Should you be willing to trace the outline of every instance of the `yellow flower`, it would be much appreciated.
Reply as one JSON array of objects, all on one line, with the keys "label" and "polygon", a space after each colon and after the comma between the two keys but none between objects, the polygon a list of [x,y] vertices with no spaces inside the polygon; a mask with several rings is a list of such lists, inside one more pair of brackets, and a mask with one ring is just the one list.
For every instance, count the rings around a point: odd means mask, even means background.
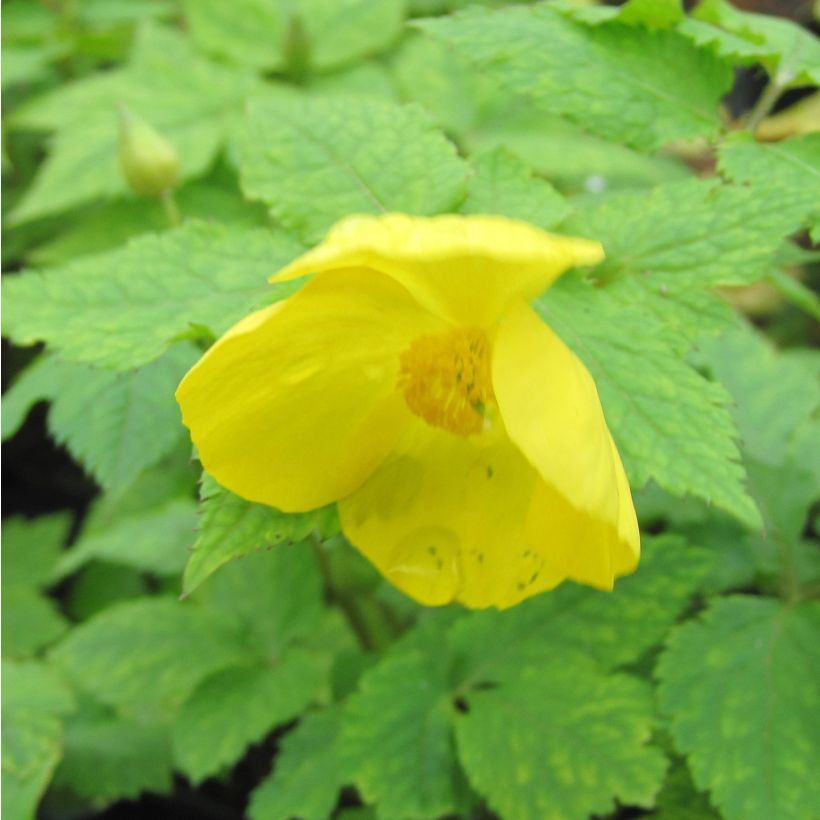
[{"label": "yellow flower", "polygon": [[495,217],[450,215],[421,219],[396,214],[379,217],[351,217],[336,225],[324,242],[271,278],[280,281],[316,274],[296,295],[246,317],[221,338],[186,375],[176,394],[204,467],[223,485],[246,499],[290,511],[304,511],[337,501],[342,529],[350,541],[395,585],[422,604],[438,605],[457,600],[470,607],[507,607],[568,579],[611,590],[614,578],[634,570],[639,557],[639,535],[628,483],[603,415],[594,382],[581,362],[527,304],[568,268],[599,263],[604,254],[599,243],[547,234],[526,224]]}]

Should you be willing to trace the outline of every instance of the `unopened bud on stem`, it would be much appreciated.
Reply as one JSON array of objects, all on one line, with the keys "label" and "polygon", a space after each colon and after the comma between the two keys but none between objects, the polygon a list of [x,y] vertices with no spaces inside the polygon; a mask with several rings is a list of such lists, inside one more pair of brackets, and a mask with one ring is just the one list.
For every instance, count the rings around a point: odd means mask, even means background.
[{"label": "unopened bud on stem", "polygon": [[137,193],[149,196],[159,196],[172,190],[177,180],[179,165],[178,156],[173,146],[159,133],[145,121],[132,113],[125,105],[119,105],[119,154],[122,171],[130,187]]}]

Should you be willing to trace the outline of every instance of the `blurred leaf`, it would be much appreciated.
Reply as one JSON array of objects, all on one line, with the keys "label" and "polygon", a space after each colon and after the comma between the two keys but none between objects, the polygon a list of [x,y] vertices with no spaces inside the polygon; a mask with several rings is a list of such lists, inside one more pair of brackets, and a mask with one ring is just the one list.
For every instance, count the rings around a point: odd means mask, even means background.
[{"label": "blurred leaf", "polygon": [[365,801],[377,803],[380,815],[388,817],[436,817],[455,813],[458,806],[458,766],[451,732],[450,697],[443,656],[438,663],[417,652],[406,652],[384,660],[363,676],[358,691],[349,699],[344,716],[338,751],[343,767],[350,772]]},{"label": "blurred leaf", "polygon": [[75,572],[91,560],[100,560],[162,575],[175,575],[182,571],[188,556],[188,551],[193,543],[196,524],[196,503],[191,499],[172,499],[154,509],[124,518],[106,530],[82,537],[63,557],[55,569],[55,578],[60,579]]},{"label": "blurred leaf", "polygon": [[678,33],[617,24],[588,28],[565,18],[547,4],[531,7],[509,7],[492,11],[474,8],[449,17],[415,23],[419,28],[443,40],[510,91],[527,96],[550,113],[566,117],[593,133],[649,152],[675,139],[715,136],[719,130],[718,104],[732,81],[729,66],[695,47]]},{"label": "blurred leaf", "polygon": [[624,675],[603,674],[596,666],[577,655],[553,657],[537,667],[517,668],[499,688],[472,690],[463,694],[464,709],[456,715],[456,733],[460,758],[473,785],[505,820],[574,820],[613,811],[616,799],[622,804],[650,807],[662,783],[667,761],[657,749],[647,745],[653,724],[652,693],[643,683]]},{"label": "blurred leaf", "polygon": [[820,46],[815,35],[783,17],[766,14],[758,14],[740,10],[725,0],[701,0],[691,16],[681,23],[678,29],[699,45],[709,45],[719,54],[732,60],[748,64],[763,63],[772,79],[782,86],[820,84]]},{"label": "blurred leaf", "polygon": [[420,108],[358,98],[292,99],[283,96],[254,100],[249,104],[247,125],[238,142],[243,189],[249,197],[266,201],[274,218],[308,242],[319,240],[333,223],[348,214],[399,211],[414,214],[434,214],[451,209],[463,196],[467,166],[459,159],[453,146],[435,129],[429,116]]},{"label": "blurred leaf", "polygon": [[806,586],[820,582],[820,545],[815,541],[805,541],[801,538],[813,504],[820,499],[820,484],[812,480],[812,476],[789,460],[777,467],[764,463],[751,461],[748,466],[751,487],[763,515],[765,528],[763,533],[748,536],[759,569],[774,576],[779,575],[783,592],[788,597],[795,596],[800,586]]},{"label": "blurred leaf", "polygon": [[67,536],[71,521],[70,513],[60,513],[28,521],[21,519],[9,519],[3,523],[2,574],[2,640],[4,657],[26,657],[34,654],[61,636],[69,626],[54,602],[41,592],[49,585],[49,579]]},{"label": "blurred leaf", "polygon": [[315,530],[328,535],[337,529],[335,507],[327,507],[306,513],[287,514],[268,506],[249,502],[221,487],[207,474],[202,475],[199,533],[186,567],[183,586],[185,594],[189,594],[217,569],[233,559],[287,542],[298,542],[304,540]]},{"label": "blurred leaf", "polygon": [[3,438],[16,432],[32,405],[42,400],[52,401],[48,418],[49,431],[58,443],[64,444],[71,453],[102,486],[109,490],[123,490],[145,468],[154,464],[174,448],[181,437],[180,415],[173,394],[177,384],[196,358],[196,351],[189,345],[175,347],[143,369],[121,373],[63,361],[52,355],[47,355],[23,372],[6,394]]},{"label": "blurred leaf", "polygon": [[754,195],[765,200],[789,201],[791,208],[802,210],[803,220],[815,230],[820,230],[820,133],[812,133],[769,144],[756,143],[750,135],[740,135],[720,146],[718,167],[723,174],[736,182],[749,184]]},{"label": "blurred leaf", "polygon": [[659,820],[721,820],[719,816],[709,802],[706,795],[696,790],[684,761],[673,761],[663,787],[656,799],[656,809],[651,816]]},{"label": "blurred leaf", "polygon": [[458,657],[456,677],[461,686],[507,679],[523,668],[540,666],[556,656],[562,657],[577,653],[593,659],[607,669],[636,661],[647,651],[659,643],[684,609],[710,566],[702,551],[689,548],[679,539],[669,536],[653,538],[644,536],[642,563],[634,574],[618,581],[613,594],[566,583],[548,594],[536,596],[509,610],[473,612],[456,623],[451,632],[452,646]]},{"label": "blurred leaf", "polygon": [[249,638],[265,657],[275,658],[293,641],[308,637],[318,628],[326,611],[322,578],[312,552],[307,544],[280,545],[269,552],[262,552],[249,555],[228,565],[210,579],[197,593],[196,599],[224,620],[237,619],[245,625]]},{"label": "blurred leaf", "polygon": [[229,9],[219,0],[186,0],[184,7],[194,41],[202,48],[237,64],[259,69],[287,69],[288,40],[294,24],[303,27],[309,67],[319,70],[325,70],[382,50],[399,35],[403,21],[404,3],[400,0],[383,0],[377,4],[362,0],[301,0],[293,4],[285,4],[277,0],[242,0],[232,3]]},{"label": "blurred leaf", "polygon": [[170,141],[180,157],[182,180],[205,173],[226,140],[232,119],[238,115],[245,98],[260,88],[254,77],[196,56],[184,37],[170,29],[149,25],[141,27],[129,65],[90,76],[57,88],[15,113],[11,127],[56,130],[49,155],[30,188],[13,213],[13,221],[20,222],[64,210],[103,196],[124,195],[128,189],[118,163],[118,127],[115,107],[122,103],[141,116]]},{"label": "blurred leaf", "polygon": [[667,297],[643,291],[628,278],[604,288],[595,288],[566,276],[536,302],[535,308],[586,364],[596,381],[608,421],[633,486],[642,487],[650,477],[673,495],[694,494],[722,508],[751,526],[759,525],[759,515],[744,486],[744,474],[734,440],[736,430],[726,407],[728,395],[722,387],[705,379],[681,357],[687,345],[676,323],[654,313]]},{"label": "blurred leaf", "polygon": [[576,21],[594,25],[615,20],[622,23],[646,25],[651,28],[668,28],[680,22],[685,16],[681,0],[629,0],[619,7],[587,4],[584,0],[557,0],[555,6]]},{"label": "blurred leaf", "polygon": [[419,103],[431,113],[439,126],[452,133],[462,135],[473,126],[478,113],[478,101],[481,78],[469,66],[444,44],[418,33],[410,33],[390,55],[390,72],[401,98],[405,101]]},{"label": "blurred leaf", "polygon": [[68,599],[66,603],[66,610],[72,618],[78,621],[84,621],[96,614],[118,602],[146,596],[149,591],[148,584],[145,578],[135,570],[119,565],[96,561],[84,567],[72,581]]},{"label": "blurred leaf", "polygon": [[775,600],[739,596],[715,601],[700,620],[684,624],[672,633],[658,667],[662,707],[671,715],[671,732],[679,749],[687,755],[697,787],[711,790],[712,799],[728,820],[769,820],[773,818],[801,818],[810,816],[820,802],[820,783],[811,775],[820,754],[820,727],[816,699],[817,671],[820,667],[820,643],[816,640],[820,624],[820,607],[816,601],[792,607]]},{"label": "blurred leaf", "polygon": [[534,176],[528,166],[505,149],[499,148],[477,156],[473,161],[473,175],[468,182],[468,193],[459,210],[467,214],[499,214],[514,219],[524,220],[544,229],[554,228],[569,213],[570,207],[566,200],[547,182]]},{"label": "blurred leaf", "polygon": [[43,340],[68,360],[121,370],[139,367],[159,358],[176,338],[190,332],[192,326],[203,326],[217,335],[250,311],[287,293],[289,289],[267,285],[265,278],[300,252],[300,246],[287,235],[259,230],[231,230],[222,226],[191,223],[160,236],[148,235],[105,254],[78,260],[43,273],[32,273],[6,278],[4,292],[7,307],[5,332],[21,345]]},{"label": "blurred leaf", "polygon": [[105,610],[72,631],[53,653],[54,658],[70,678],[100,701],[116,708],[124,714],[158,717],[179,707],[198,684],[216,671],[250,658],[248,650],[237,638],[236,629],[214,613],[166,598],[149,598],[125,602]]},{"label": "blurred leaf", "polygon": [[357,62],[346,68],[327,74],[314,75],[305,79],[304,91],[308,94],[322,97],[335,96],[372,98],[388,102],[397,102],[397,96],[386,67],[380,61],[370,60]]},{"label": "blurred leaf", "polygon": [[50,77],[52,73],[50,63],[54,55],[52,50],[45,45],[25,46],[10,46],[4,45],[2,49],[2,86],[4,91],[13,86],[24,84],[33,84]]},{"label": "blurred leaf", "polygon": [[2,696],[3,725],[2,774],[2,815],[7,820],[32,820],[38,803],[60,758],[63,732],[61,717],[73,709],[73,698],[63,683],[49,667],[32,662],[19,664],[4,658],[2,666],[3,681]]},{"label": "blurred leaf", "polygon": [[563,190],[596,194],[624,188],[639,188],[688,177],[692,174],[682,162],[670,156],[658,155],[647,156],[625,146],[591,134],[571,123],[541,110],[524,101],[499,94],[494,104],[486,106],[477,123],[465,137],[465,143],[473,152],[501,146],[505,147]]},{"label": "blurred leaf", "polygon": [[293,816],[306,820],[327,820],[336,804],[339,791],[350,779],[336,749],[340,720],[337,711],[333,708],[309,714],[301,719],[297,727],[287,734],[276,757],[273,773],[252,791],[249,813],[251,820],[290,820]]},{"label": "blurred leaf", "polygon": [[174,722],[173,733],[174,756],[178,766],[195,783],[237,761],[249,744],[259,741],[272,729],[296,717],[310,704],[324,680],[322,666],[308,652],[293,650],[288,652],[274,666],[260,665],[228,668],[206,679],[186,702]]},{"label": "blurred leaf", "polygon": [[[29,520],[21,518],[7,518],[2,523],[2,576],[4,585],[29,586],[42,589],[48,586],[53,572],[53,567],[61,553],[72,523],[72,515],[68,512],[58,513]],[[5,395],[3,411],[4,417],[9,411]]]},{"label": "blurred leaf", "polygon": [[[31,250],[26,259],[35,266],[61,265],[77,257],[101,253],[125,244],[128,240],[141,234],[160,232],[168,229],[168,219],[159,200],[142,198],[118,200],[81,211],[79,218],[55,237],[51,237]],[[210,178],[189,183],[176,191],[175,198],[181,213],[188,219],[217,222],[249,228],[264,225],[268,218],[263,206],[248,203],[235,188]]]},{"label": "blurred leaf", "polygon": [[[754,457],[775,465],[795,452],[795,433],[820,410],[820,382],[808,362],[796,351],[779,352],[761,335],[749,327],[741,325],[715,339],[703,339],[698,346],[698,357],[730,391],[734,400],[731,409],[747,452]],[[815,351],[811,355],[819,362],[820,356]]]},{"label": "blurred leaf", "polygon": [[274,0],[235,0],[229,6],[219,0],[182,0],[185,17],[194,44],[202,50],[241,66],[256,69],[280,69],[284,67],[283,50],[288,20],[285,5]]},{"label": "blurred leaf", "polygon": [[4,577],[2,595],[3,599],[2,640],[4,656],[21,658],[35,654],[39,650],[52,643],[67,630],[68,624],[57,608],[56,603],[33,588],[22,586],[8,586]]},{"label": "blurred leaf", "polygon": [[143,792],[167,793],[172,787],[172,763],[168,731],[160,725],[122,717],[89,702],[81,704],[80,709],[66,720],[64,756],[53,777],[56,785],[70,788],[75,793],[99,805],[125,798],[136,798]]}]

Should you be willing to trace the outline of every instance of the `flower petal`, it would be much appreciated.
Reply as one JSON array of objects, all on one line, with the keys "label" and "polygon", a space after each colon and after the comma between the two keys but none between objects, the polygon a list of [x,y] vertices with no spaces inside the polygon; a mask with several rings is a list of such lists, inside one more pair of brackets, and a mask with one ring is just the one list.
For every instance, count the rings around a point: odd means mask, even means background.
[{"label": "flower petal", "polygon": [[614,578],[632,571],[637,564],[640,551],[639,531],[629,485],[616,447],[606,424],[595,384],[583,364],[529,306],[519,302],[513,305],[502,320],[495,342],[493,358],[493,385],[502,419],[512,440],[544,479],[536,489],[528,517],[527,536],[529,543],[549,543],[549,557],[555,568],[573,580],[611,590]]},{"label": "flower petal", "polygon": [[500,412],[511,439],[518,446],[548,484],[558,489],[575,507],[617,527],[620,514],[616,457],[594,382],[581,361],[535,313],[529,306],[520,301],[512,305],[501,322],[494,344],[492,373],[493,385]]},{"label": "flower petal", "polygon": [[420,303],[446,320],[464,326],[488,327],[495,323],[512,299],[530,300],[544,290],[562,273],[573,266],[598,264],[603,258],[602,246],[597,242],[548,234],[528,224],[500,217],[447,215],[424,218],[389,213],[381,217],[359,216],[347,218],[336,225],[321,244],[287,266],[271,279],[278,281],[353,267],[363,267],[389,275],[406,287]]},{"label": "flower petal", "polygon": [[418,306],[405,290],[387,277],[364,271],[347,271],[337,276],[312,280],[295,296],[246,318],[220,339],[185,377],[176,396],[204,467],[223,485],[247,499],[291,511],[304,511],[332,502],[356,489],[387,455],[403,426],[413,418],[396,388],[399,353],[417,333],[441,331],[441,322]]},{"label": "flower petal", "polygon": [[615,578],[629,573],[637,566],[639,554],[639,534],[630,492],[618,455],[614,452],[618,467],[612,492],[618,503],[619,513],[617,521],[607,521],[577,508],[557,489],[541,480],[537,485],[527,519],[526,530],[528,542],[546,549],[549,560],[556,571],[575,581],[606,590],[613,589]]},{"label": "flower petal", "polygon": [[525,525],[539,476],[501,429],[475,437],[461,437],[418,423],[409,428],[401,444],[361,488],[339,503],[340,520],[346,536],[396,586],[423,605],[441,605],[457,599],[470,607],[509,606],[537,592],[554,587],[567,576],[553,567],[547,558],[549,544],[543,543],[538,551],[526,542]]}]

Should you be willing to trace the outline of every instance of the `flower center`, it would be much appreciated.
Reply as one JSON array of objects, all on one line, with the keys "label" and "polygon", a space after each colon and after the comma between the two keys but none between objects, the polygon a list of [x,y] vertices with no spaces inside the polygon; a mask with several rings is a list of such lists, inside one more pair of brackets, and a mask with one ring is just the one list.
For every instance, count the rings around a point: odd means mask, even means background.
[{"label": "flower center", "polygon": [[400,355],[400,366],[397,386],[402,392],[410,410],[431,425],[462,435],[479,434],[485,429],[487,407],[495,401],[492,386],[490,366],[490,344],[483,330],[460,328],[446,333],[420,335]]}]

